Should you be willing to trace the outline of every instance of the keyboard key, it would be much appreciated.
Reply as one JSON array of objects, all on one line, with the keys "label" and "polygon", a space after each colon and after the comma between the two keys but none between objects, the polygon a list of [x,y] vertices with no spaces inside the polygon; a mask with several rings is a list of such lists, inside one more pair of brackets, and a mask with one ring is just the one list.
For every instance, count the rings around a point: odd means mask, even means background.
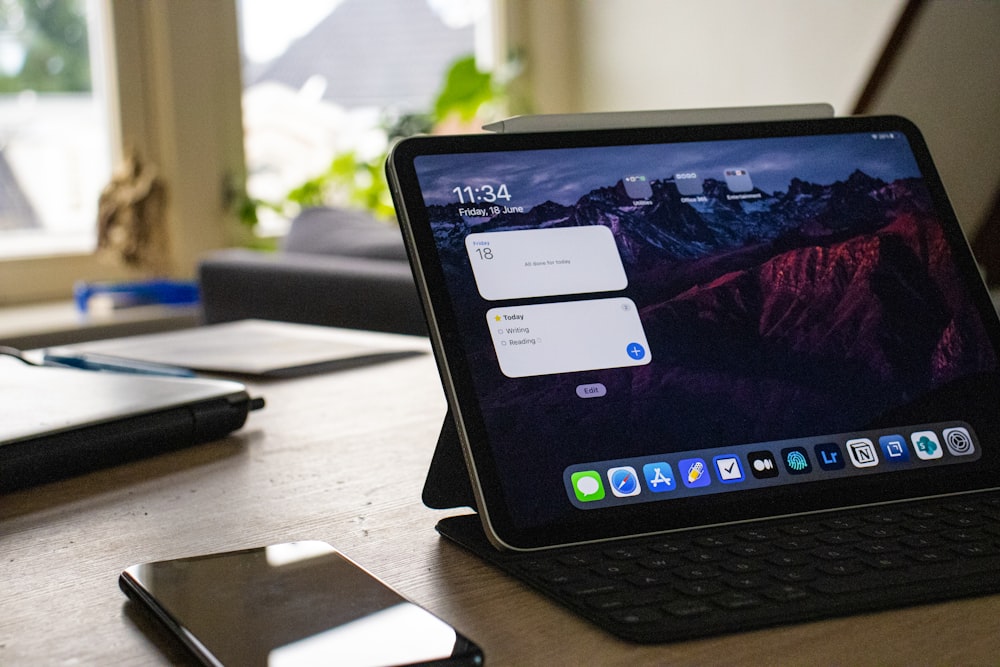
[{"label": "keyboard key", "polygon": [[858,532],[863,536],[882,539],[887,538],[898,537],[905,534],[901,527],[894,525],[880,525],[861,528]]},{"label": "keyboard key", "polygon": [[797,551],[815,548],[818,543],[815,539],[809,538],[787,538],[777,540],[772,544],[775,548],[787,551]]},{"label": "keyboard key", "polygon": [[702,615],[710,612],[715,609],[705,602],[701,601],[687,600],[683,600],[670,603],[663,608],[666,613],[676,617],[689,617]]},{"label": "keyboard key", "polygon": [[858,541],[862,538],[855,533],[849,532],[833,532],[817,536],[817,539],[821,542],[833,545],[839,545],[850,544]]},{"label": "keyboard key", "polygon": [[986,556],[994,556],[1000,554],[1000,550],[994,545],[988,542],[971,542],[954,546],[952,549],[953,552],[962,556],[967,556],[976,558]]},{"label": "keyboard key", "polygon": [[695,636],[705,627],[712,631],[749,629],[772,623],[780,607],[790,619],[814,619],[829,609],[821,596],[837,596],[836,609],[876,610],[896,603],[940,599],[942,592],[956,590],[958,595],[1000,592],[1000,493],[991,493],[990,502],[930,500],[917,505],[861,509],[819,520],[788,519],[740,528],[727,527],[636,540],[618,545],[599,544],[547,556],[528,554],[513,556],[503,567],[548,592],[568,606],[600,620],[601,625],[624,636],[653,642]]},{"label": "keyboard key", "polygon": [[739,539],[750,542],[760,542],[769,541],[775,538],[776,533],[771,530],[754,528],[752,529],[747,529],[740,532],[737,535]]},{"label": "keyboard key", "polygon": [[568,594],[575,597],[584,597],[594,595],[603,595],[615,593],[623,593],[629,590],[626,584],[610,580],[590,579],[571,584],[561,589]]},{"label": "keyboard key", "polygon": [[[909,557],[913,560],[920,563],[930,563],[945,562],[953,559],[955,557],[946,551],[929,550],[910,553]],[[967,555],[974,555],[972,554],[964,554]]]},{"label": "keyboard key", "polygon": [[714,548],[719,548],[731,545],[734,541],[732,539],[726,536],[706,536],[704,537],[696,538],[693,543],[701,547]]},{"label": "keyboard key", "polygon": [[824,526],[832,530],[839,530],[839,531],[856,529],[864,523],[862,519],[851,517],[839,517],[841,518],[831,519],[823,522]]},{"label": "keyboard key", "polygon": [[716,594],[723,590],[722,585],[715,581],[686,581],[675,586],[676,590],[684,595],[698,597]]},{"label": "keyboard key", "polygon": [[685,554],[684,553],[684,558],[689,561],[695,563],[709,563],[719,560],[719,556],[714,552],[698,550],[699,551],[691,551]]},{"label": "keyboard key", "polygon": [[692,565],[690,566],[684,566],[673,570],[674,574],[686,580],[700,580],[713,578],[720,575],[719,571],[713,567],[700,565]]},{"label": "keyboard key", "polygon": [[738,574],[742,574],[759,571],[764,569],[765,565],[762,561],[740,560],[733,560],[720,563],[720,567],[727,571]]},{"label": "keyboard key", "polygon": [[632,575],[627,577],[627,581],[637,586],[642,587],[669,586],[674,577],[666,573],[642,573]]},{"label": "keyboard key", "polygon": [[614,560],[635,560],[643,556],[647,553],[646,550],[636,547],[623,547],[619,548],[606,550],[603,553],[605,557]]},{"label": "keyboard key", "polygon": [[736,545],[730,548],[729,552],[736,556],[745,557],[757,557],[769,553],[774,550],[769,545],[756,543],[746,544]]},{"label": "keyboard key", "polygon": [[895,543],[883,541],[877,542],[865,542],[855,545],[855,549],[863,553],[874,555],[881,555],[900,551],[901,548]]},{"label": "keyboard key", "polygon": [[838,577],[843,576],[852,576],[864,571],[867,569],[862,561],[854,560],[840,560],[840,561],[824,563],[820,564],[817,569],[824,573]]},{"label": "keyboard key", "polygon": [[782,567],[789,567],[803,565],[813,562],[813,560],[809,555],[801,552],[794,552],[790,553],[776,553],[768,556],[765,560],[769,563]]},{"label": "keyboard key", "polygon": [[712,598],[712,601],[721,607],[728,609],[741,609],[760,605],[760,599],[754,595],[740,592],[733,592],[723,594]]},{"label": "keyboard key", "polygon": [[728,578],[723,581],[731,587],[742,590],[750,590],[763,587],[769,583],[767,579],[761,576],[751,574]]},{"label": "keyboard key", "polygon": [[801,583],[814,580],[817,576],[815,572],[811,569],[800,568],[800,569],[779,570],[771,573],[772,578],[782,582],[791,583]]},{"label": "keyboard key", "polygon": [[803,589],[799,587],[791,585],[786,585],[768,589],[762,592],[763,595],[777,602],[787,602],[806,598],[809,594]]},{"label": "keyboard key", "polygon": [[619,562],[612,561],[596,564],[590,567],[590,571],[599,576],[605,575],[615,577],[621,576],[635,572],[637,568],[635,564],[628,562]]},{"label": "keyboard key", "polygon": [[617,610],[611,613],[610,617],[619,623],[629,625],[636,625],[653,623],[662,619],[664,615],[658,610],[651,607],[643,607],[641,608],[622,610]]},{"label": "keyboard key", "polygon": [[670,569],[679,565],[680,561],[672,557],[652,556],[638,561],[638,565],[644,568],[654,570]]}]

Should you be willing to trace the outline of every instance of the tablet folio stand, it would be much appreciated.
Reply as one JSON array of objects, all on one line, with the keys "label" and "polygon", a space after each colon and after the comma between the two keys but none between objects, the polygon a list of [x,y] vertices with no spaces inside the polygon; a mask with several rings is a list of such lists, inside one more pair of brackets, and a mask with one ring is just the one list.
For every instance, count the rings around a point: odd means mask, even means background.
[{"label": "tablet folio stand", "polygon": [[[798,105],[665,111],[649,111],[556,115],[522,116],[484,126],[486,130],[501,132],[524,132],[684,125],[689,124],[719,124],[774,120],[791,120],[833,117],[833,107],[827,104]],[[449,409],[444,420],[422,492],[422,501],[428,507],[434,509],[449,509],[467,507],[477,510],[476,502],[458,437],[456,425]],[[491,549],[482,532],[478,517],[474,514],[443,518],[436,527],[439,532],[477,551],[483,548]]]}]

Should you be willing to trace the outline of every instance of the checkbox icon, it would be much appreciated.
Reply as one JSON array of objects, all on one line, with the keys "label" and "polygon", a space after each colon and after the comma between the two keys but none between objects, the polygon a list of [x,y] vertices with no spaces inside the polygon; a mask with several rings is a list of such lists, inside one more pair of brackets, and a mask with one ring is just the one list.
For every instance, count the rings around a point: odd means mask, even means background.
[{"label": "checkbox icon", "polygon": [[744,481],[745,477],[739,458],[734,455],[722,455],[714,457],[713,462],[715,466],[719,480],[724,483],[732,483]]}]

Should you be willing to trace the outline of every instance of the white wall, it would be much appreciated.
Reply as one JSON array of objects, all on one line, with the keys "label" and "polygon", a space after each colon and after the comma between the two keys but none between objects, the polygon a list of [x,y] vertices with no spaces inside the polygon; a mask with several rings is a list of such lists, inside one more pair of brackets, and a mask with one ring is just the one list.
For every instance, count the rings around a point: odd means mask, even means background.
[{"label": "white wall", "polygon": [[720,107],[825,102],[832,104],[838,114],[848,114],[903,5],[902,0],[706,0],[699,2],[680,0],[581,0],[577,19],[580,44],[578,59],[579,111]]}]

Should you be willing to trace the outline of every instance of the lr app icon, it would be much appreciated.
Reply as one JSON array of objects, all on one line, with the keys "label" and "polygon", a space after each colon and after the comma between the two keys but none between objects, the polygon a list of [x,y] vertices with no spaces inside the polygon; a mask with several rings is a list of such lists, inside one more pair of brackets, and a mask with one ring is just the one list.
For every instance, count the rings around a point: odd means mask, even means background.
[{"label": "lr app icon", "polygon": [[582,471],[571,474],[571,483],[577,500],[581,502],[588,502],[602,500],[605,496],[605,492],[601,476],[597,471]]}]

